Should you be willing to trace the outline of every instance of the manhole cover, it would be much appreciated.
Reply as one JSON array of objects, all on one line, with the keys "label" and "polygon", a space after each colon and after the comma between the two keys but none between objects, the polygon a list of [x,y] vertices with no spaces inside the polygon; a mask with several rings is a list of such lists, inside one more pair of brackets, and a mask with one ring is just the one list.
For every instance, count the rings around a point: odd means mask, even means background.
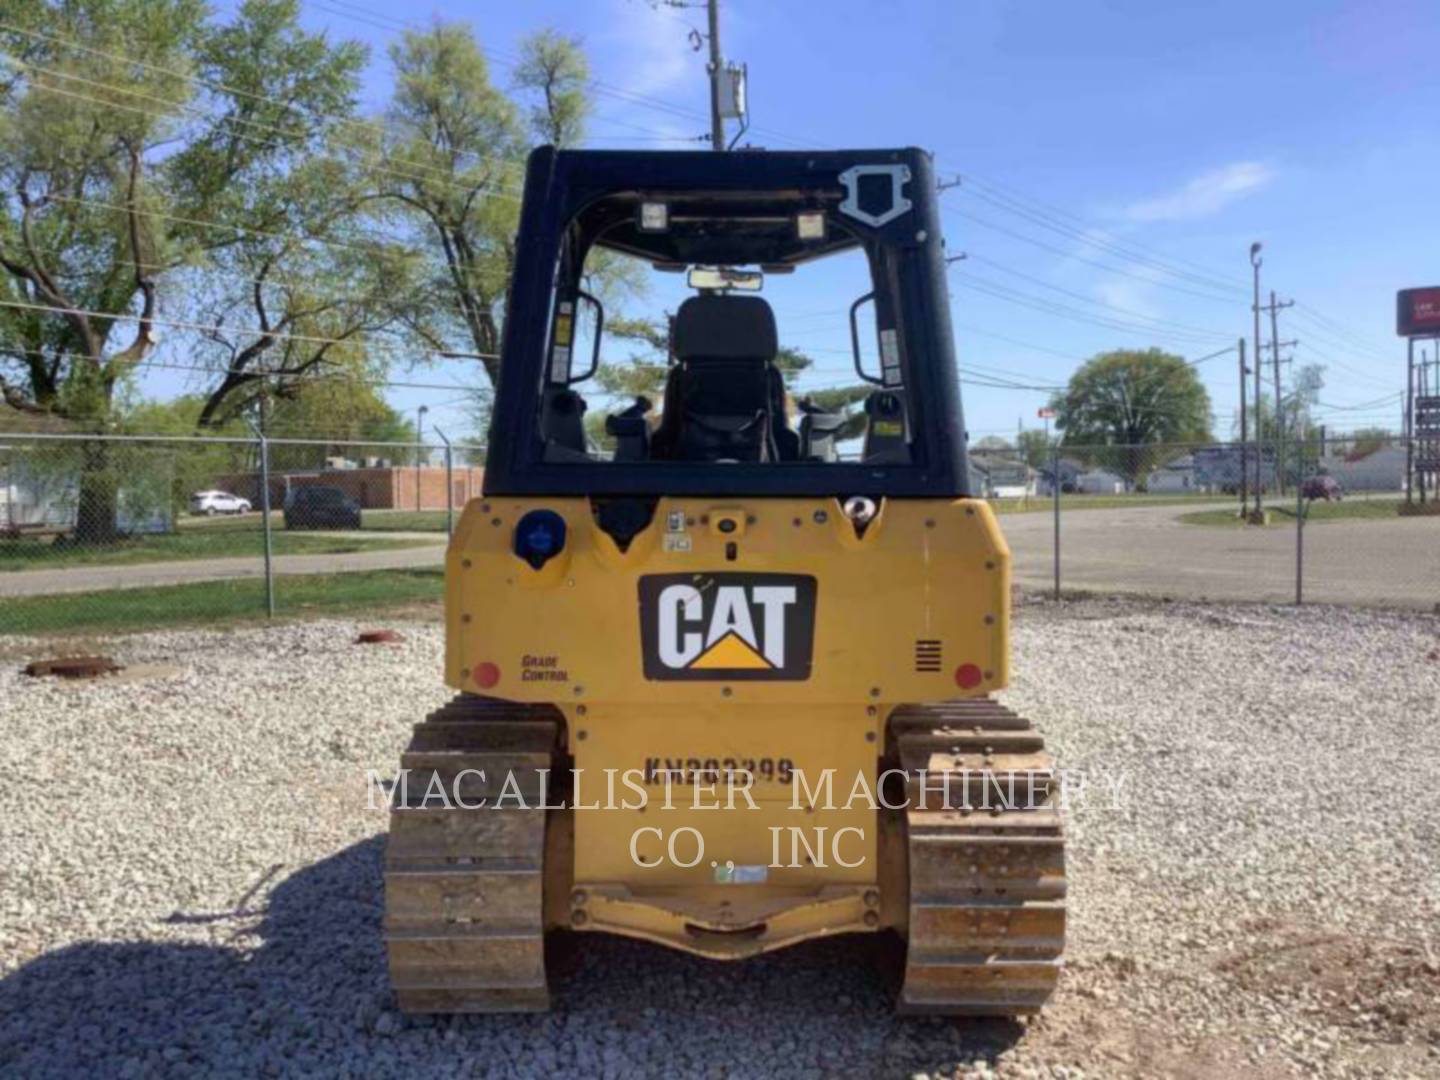
[{"label": "manhole cover", "polygon": [[85,656],[52,659],[32,662],[25,667],[24,672],[27,676],[38,677],[51,676],[70,679],[87,679],[118,672],[123,669],[109,657],[101,656]]},{"label": "manhole cover", "polygon": [[356,643],[367,644],[396,643],[404,640],[398,632],[391,629],[380,629],[361,632]]}]

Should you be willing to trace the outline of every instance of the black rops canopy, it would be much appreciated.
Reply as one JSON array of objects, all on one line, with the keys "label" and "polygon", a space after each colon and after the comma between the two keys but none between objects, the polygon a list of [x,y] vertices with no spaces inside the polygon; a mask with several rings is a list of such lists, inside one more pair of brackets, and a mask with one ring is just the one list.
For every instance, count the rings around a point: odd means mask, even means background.
[{"label": "black rops canopy", "polygon": [[[933,169],[928,153],[915,149],[803,152],[709,152],[575,151],[541,147],[530,155],[502,349],[502,360],[484,486],[487,494],[868,495],[951,497],[968,494],[968,476]],[[897,329],[904,389],[914,433],[913,461],[904,464],[838,463],[546,462],[538,421],[556,277],[562,248],[580,256],[593,243],[678,269],[693,264],[787,268],[852,247],[864,246],[883,300]],[[805,210],[825,210],[828,228],[822,240],[800,238],[795,216]],[[643,202],[664,202],[668,221],[662,230],[642,229],[640,207]]]}]

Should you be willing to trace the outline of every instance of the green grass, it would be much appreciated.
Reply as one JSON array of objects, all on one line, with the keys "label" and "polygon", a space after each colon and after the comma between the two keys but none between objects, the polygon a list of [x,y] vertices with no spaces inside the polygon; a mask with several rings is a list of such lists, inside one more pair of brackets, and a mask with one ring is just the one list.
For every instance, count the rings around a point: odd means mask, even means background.
[{"label": "green grass", "polygon": [[[126,565],[163,561],[212,559],[263,555],[263,535],[257,520],[230,520],[222,524],[186,527],[173,534],[135,536],[102,546],[71,546],[48,537],[23,537],[19,539],[0,539],[0,572],[60,568],[83,565]],[[327,535],[276,530],[271,533],[274,555],[333,554],[421,546],[423,541],[370,537],[357,533],[351,536]]]},{"label": "green grass", "polygon": [[[1159,494],[1138,493],[1115,495],[1083,494],[1061,494],[1061,512],[1085,509],[1110,509],[1127,507],[1202,504],[1227,498],[1226,496],[1207,494]],[[1053,496],[1039,495],[1023,499],[990,499],[990,506],[997,513],[1053,512]]]},{"label": "green grass", "polygon": [[[3,603],[0,632],[34,635],[153,629],[181,625],[244,622],[267,618],[264,580],[248,579],[238,580],[9,598]],[[390,570],[324,575],[282,575],[274,579],[278,618],[295,618],[362,612],[368,614],[396,608],[438,604],[443,595],[443,571],[438,569]]]},{"label": "green grass", "polygon": [[[447,515],[445,511],[386,510],[365,510],[362,514],[362,528],[367,531],[434,532],[443,533],[447,532]],[[457,524],[464,509],[463,505],[456,505],[454,517]]]},{"label": "green grass", "polygon": [[[1388,498],[1348,499],[1337,502],[1314,502],[1308,507],[1306,517],[1307,525],[1350,520],[1392,520],[1398,517],[1398,501]],[[1245,527],[1233,506],[1181,515],[1179,519],[1183,524],[1213,527]],[[1293,503],[1267,503],[1270,513],[1269,528],[1295,528],[1295,507]]]},{"label": "green grass", "polygon": [[[364,509],[361,515],[361,529],[367,532],[428,532],[445,533],[447,529],[447,515],[445,511],[386,510]],[[236,516],[192,517],[182,518],[179,523],[181,531],[209,532],[256,531],[260,528],[260,513]],[[281,510],[271,510],[272,532],[277,535],[285,529]],[[464,507],[458,504],[455,509],[455,520],[457,525]]]}]

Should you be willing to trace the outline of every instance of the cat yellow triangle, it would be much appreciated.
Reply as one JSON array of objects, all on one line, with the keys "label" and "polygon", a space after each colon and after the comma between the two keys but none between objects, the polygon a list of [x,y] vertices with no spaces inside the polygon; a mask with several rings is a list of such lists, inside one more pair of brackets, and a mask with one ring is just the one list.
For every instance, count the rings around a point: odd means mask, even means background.
[{"label": "cat yellow triangle", "polygon": [[724,669],[739,670],[748,669],[767,670],[772,668],[771,664],[735,633],[731,631],[689,665],[690,669]]}]

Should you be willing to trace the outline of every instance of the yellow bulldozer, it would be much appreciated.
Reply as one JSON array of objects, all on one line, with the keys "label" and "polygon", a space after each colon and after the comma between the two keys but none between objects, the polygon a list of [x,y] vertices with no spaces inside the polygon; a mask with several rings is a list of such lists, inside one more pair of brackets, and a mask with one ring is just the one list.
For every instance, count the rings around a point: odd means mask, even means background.
[{"label": "yellow bulldozer", "polygon": [[[483,490],[466,508],[447,551],[445,680],[458,696],[415,727],[394,792],[385,862],[385,936],[391,981],[405,1012],[543,1011],[550,1003],[545,941],[559,932],[621,934],[720,961],[739,960],[820,936],[888,934],[905,953],[898,1009],[943,1014],[1022,1014],[1039,1010],[1056,986],[1065,931],[1063,838],[1057,773],[1037,731],[989,695],[1008,683],[1010,552],[968,469],[932,161],[924,151],[664,153],[541,149],[528,160]],[[604,375],[625,342],[606,322],[599,281],[622,262],[654,274],[672,310],[656,373],[658,403]],[[826,314],[847,343],[845,394],[806,395],[781,343]]]}]

